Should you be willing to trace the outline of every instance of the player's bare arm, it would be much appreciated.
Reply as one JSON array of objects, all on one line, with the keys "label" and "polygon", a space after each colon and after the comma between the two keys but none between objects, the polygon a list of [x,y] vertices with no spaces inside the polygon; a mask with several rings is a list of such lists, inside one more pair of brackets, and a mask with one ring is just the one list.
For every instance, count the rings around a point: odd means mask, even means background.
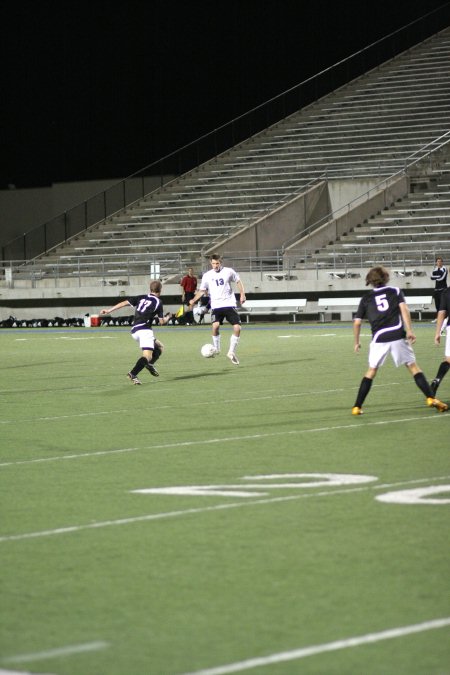
[{"label": "player's bare arm", "polygon": [[119,303],[110,308],[105,308],[100,310],[100,315],[103,315],[111,313],[124,307],[129,306],[130,303],[126,300]]},{"label": "player's bare arm", "polygon": [[355,353],[359,353],[361,346],[360,341],[361,323],[361,319],[355,319],[353,323],[354,345],[354,349]]},{"label": "player's bare arm", "polygon": [[240,293],[240,303],[242,306],[246,300],[245,290],[243,285],[242,281],[239,280],[237,283],[237,286]]},{"label": "player's bare arm", "polygon": [[416,337],[412,330],[411,321],[411,317],[409,309],[405,302],[399,303],[399,307],[401,314],[403,323],[406,333],[406,337],[408,341],[412,344],[416,341]]},{"label": "player's bare arm", "polygon": [[189,306],[193,305],[205,294],[205,290],[200,289],[200,290],[196,292],[195,296],[189,301]]},{"label": "player's bare arm", "polygon": [[434,341],[436,345],[440,345],[440,341],[442,326],[447,314],[446,310],[440,310],[437,315],[436,322],[436,329]]}]

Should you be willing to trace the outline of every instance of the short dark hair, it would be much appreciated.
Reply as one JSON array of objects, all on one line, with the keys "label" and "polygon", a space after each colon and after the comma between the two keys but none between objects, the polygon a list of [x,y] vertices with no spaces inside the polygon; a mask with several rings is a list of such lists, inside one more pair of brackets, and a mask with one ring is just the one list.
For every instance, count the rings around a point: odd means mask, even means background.
[{"label": "short dark hair", "polygon": [[372,285],[374,287],[386,285],[389,280],[389,273],[387,269],[381,266],[375,266],[369,270],[366,276],[366,286]]},{"label": "short dark hair", "polygon": [[221,260],[221,255],[216,253],[215,253],[210,256],[210,260],[214,260],[219,261]]}]

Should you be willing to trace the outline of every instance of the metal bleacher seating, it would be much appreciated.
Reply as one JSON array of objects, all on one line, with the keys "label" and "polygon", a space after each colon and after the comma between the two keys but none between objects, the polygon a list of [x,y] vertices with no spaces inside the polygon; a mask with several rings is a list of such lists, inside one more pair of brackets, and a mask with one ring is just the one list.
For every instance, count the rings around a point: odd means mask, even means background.
[{"label": "metal bleacher seating", "polygon": [[426,274],[420,267],[432,265],[436,256],[444,254],[446,258],[450,257],[450,163],[447,170],[445,166],[440,170],[438,179],[430,180],[430,185],[422,190],[410,193],[391,207],[374,216],[325,248],[317,256],[318,262],[330,261],[330,255],[336,260],[344,261],[347,268],[362,262],[365,267],[377,262],[389,265],[397,276],[422,276]]},{"label": "metal bleacher seating", "polygon": [[[349,83],[237,146],[191,171],[50,251],[33,262],[35,271],[45,275],[56,269],[59,277],[84,274],[104,279],[122,274],[148,275],[150,261],[157,255],[162,276],[169,276],[179,269],[202,261],[202,251],[283,205],[319,178],[383,178],[403,169],[408,157],[450,129],[450,32],[448,28]],[[430,248],[433,241],[440,250],[449,241],[450,199],[439,182],[433,195],[430,190],[409,196],[394,208],[377,216],[322,252],[324,266],[339,257],[349,261],[354,247],[359,265],[400,251],[417,250],[418,245]]]}]

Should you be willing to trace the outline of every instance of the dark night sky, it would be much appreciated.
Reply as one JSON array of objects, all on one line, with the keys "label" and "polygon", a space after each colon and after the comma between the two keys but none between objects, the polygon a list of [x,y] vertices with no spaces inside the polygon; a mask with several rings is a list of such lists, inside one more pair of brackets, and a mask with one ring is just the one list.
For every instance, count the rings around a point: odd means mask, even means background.
[{"label": "dark night sky", "polygon": [[128,0],[119,5],[101,0],[16,2],[1,6],[1,151],[0,190],[13,183],[20,189],[65,181],[123,177],[254,107],[431,10],[446,4],[444,0],[410,1],[380,0],[370,5],[360,0],[347,2],[288,0],[211,0],[174,3],[163,0]]}]

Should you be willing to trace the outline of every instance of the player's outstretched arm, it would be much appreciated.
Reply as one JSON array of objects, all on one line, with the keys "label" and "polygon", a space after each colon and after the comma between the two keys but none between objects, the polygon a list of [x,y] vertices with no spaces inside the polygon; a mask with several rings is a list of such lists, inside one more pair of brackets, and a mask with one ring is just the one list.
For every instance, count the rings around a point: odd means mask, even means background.
[{"label": "player's outstretched arm", "polygon": [[193,307],[198,300],[205,294],[205,291],[200,289],[200,290],[197,291],[193,298],[189,301],[189,305],[190,307],[192,306]]},{"label": "player's outstretched arm", "polygon": [[105,308],[101,310],[100,311],[100,315],[103,315],[111,313],[117,310],[127,306],[130,304],[128,300],[124,300],[110,308]]}]

